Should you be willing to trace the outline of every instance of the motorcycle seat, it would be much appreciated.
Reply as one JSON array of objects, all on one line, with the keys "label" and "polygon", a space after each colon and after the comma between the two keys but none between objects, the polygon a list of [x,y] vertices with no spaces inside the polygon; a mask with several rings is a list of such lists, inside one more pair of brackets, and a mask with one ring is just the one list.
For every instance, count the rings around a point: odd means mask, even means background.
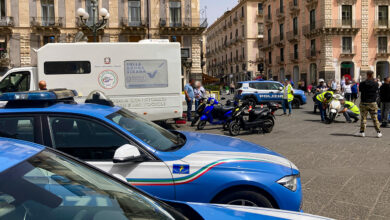
[{"label": "motorcycle seat", "polygon": [[258,115],[264,112],[268,111],[268,109],[264,108],[260,108],[262,109],[256,109],[252,110],[252,114],[254,114]]},{"label": "motorcycle seat", "polygon": [[234,109],[234,107],[228,106],[223,106],[222,109],[223,112],[225,113],[229,111]]}]

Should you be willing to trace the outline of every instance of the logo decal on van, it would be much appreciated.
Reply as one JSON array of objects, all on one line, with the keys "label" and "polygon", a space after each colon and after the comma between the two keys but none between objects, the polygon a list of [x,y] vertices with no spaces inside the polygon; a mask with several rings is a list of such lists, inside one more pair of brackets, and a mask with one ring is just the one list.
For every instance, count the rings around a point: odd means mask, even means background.
[{"label": "logo decal on van", "polygon": [[118,77],[116,73],[114,71],[110,70],[104,70],[99,74],[98,81],[100,86],[105,89],[112,89],[116,87],[118,83]]},{"label": "logo decal on van", "polygon": [[104,60],[104,64],[107,64],[105,65],[110,64],[111,64],[111,58],[109,57],[105,57]]}]

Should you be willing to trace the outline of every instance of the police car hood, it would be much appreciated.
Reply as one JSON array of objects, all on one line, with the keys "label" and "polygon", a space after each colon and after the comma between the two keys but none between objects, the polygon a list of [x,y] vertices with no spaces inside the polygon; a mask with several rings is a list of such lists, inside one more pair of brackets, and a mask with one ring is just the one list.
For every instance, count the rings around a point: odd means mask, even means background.
[{"label": "police car hood", "polygon": [[224,205],[212,204],[190,203],[186,203],[192,208],[198,212],[204,219],[222,219],[226,220],[235,219],[256,219],[269,220],[287,219],[310,220],[318,220],[320,219],[325,220],[329,220],[329,218],[318,216],[311,215],[298,212],[294,212],[281,210],[261,208],[255,207],[242,206]]},{"label": "police car hood", "polygon": [[286,168],[291,172],[292,169],[298,172],[298,168],[288,160],[279,154],[266,148],[253,143],[230,137],[219,135],[204,134],[189,132],[182,132],[186,137],[186,144],[174,153],[179,158],[183,161],[192,164],[205,163],[203,164],[218,163],[225,163],[225,167],[230,165],[236,167],[244,168],[244,166],[238,164],[241,162],[261,162],[279,165]]}]

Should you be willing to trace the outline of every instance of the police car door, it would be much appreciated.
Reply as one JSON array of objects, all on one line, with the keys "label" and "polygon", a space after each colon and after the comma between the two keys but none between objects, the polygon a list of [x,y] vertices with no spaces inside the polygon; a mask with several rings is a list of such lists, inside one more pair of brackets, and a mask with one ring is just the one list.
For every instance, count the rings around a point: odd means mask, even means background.
[{"label": "police car door", "polygon": [[[58,116],[54,115],[48,117],[48,122],[51,139],[51,146],[61,151],[69,154],[85,161],[113,175],[119,175],[123,177],[133,185],[155,196],[166,199],[174,199],[174,188],[173,184],[161,185],[154,185],[151,183],[142,182],[142,180],[159,179],[163,179],[172,180],[172,175],[169,169],[165,163],[159,160],[126,137],[115,130],[106,126],[102,122],[86,118],[75,116]],[[137,147],[142,156],[141,160],[118,163],[113,163],[113,158],[115,153],[118,148],[125,145],[131,145]]]},{"label": "police car door", "polygon": [[283,92],[284,94],[283,85],[277,82],[269,82],[268,84],[268,88],[272,96],[271,100],[274,101],[281,102],[283,98]]}]

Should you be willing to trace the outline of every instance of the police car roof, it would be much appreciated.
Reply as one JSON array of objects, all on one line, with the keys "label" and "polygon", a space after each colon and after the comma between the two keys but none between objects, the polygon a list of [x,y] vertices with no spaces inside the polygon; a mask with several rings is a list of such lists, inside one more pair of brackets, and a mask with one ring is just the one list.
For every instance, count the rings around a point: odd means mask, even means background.
[{"label": "police car roof", "polygon": [[278,83],[282,84],[281,83],[277,81],[266,80],[262,81],[255,80],[251,81],[243,81],[238,83],[266,83],[267,82]]},{"label": "police car roof", "polygon": [[0,173],[26,160],[40,152],[46,147],[39,145],[32,143],[19,140],[10,139],[6,138],[0,138]]},{"label": "police car roof", "polygon": [[9,113],[36,113],[43,112],[64,113],[70,113],[86,115],[102,118],[119,110],[122,107],[114,107],[102,105],[94,104],[70,104],[58,103],[48,107],[36,108],[4,108],[0,109],[0,114]]}]

